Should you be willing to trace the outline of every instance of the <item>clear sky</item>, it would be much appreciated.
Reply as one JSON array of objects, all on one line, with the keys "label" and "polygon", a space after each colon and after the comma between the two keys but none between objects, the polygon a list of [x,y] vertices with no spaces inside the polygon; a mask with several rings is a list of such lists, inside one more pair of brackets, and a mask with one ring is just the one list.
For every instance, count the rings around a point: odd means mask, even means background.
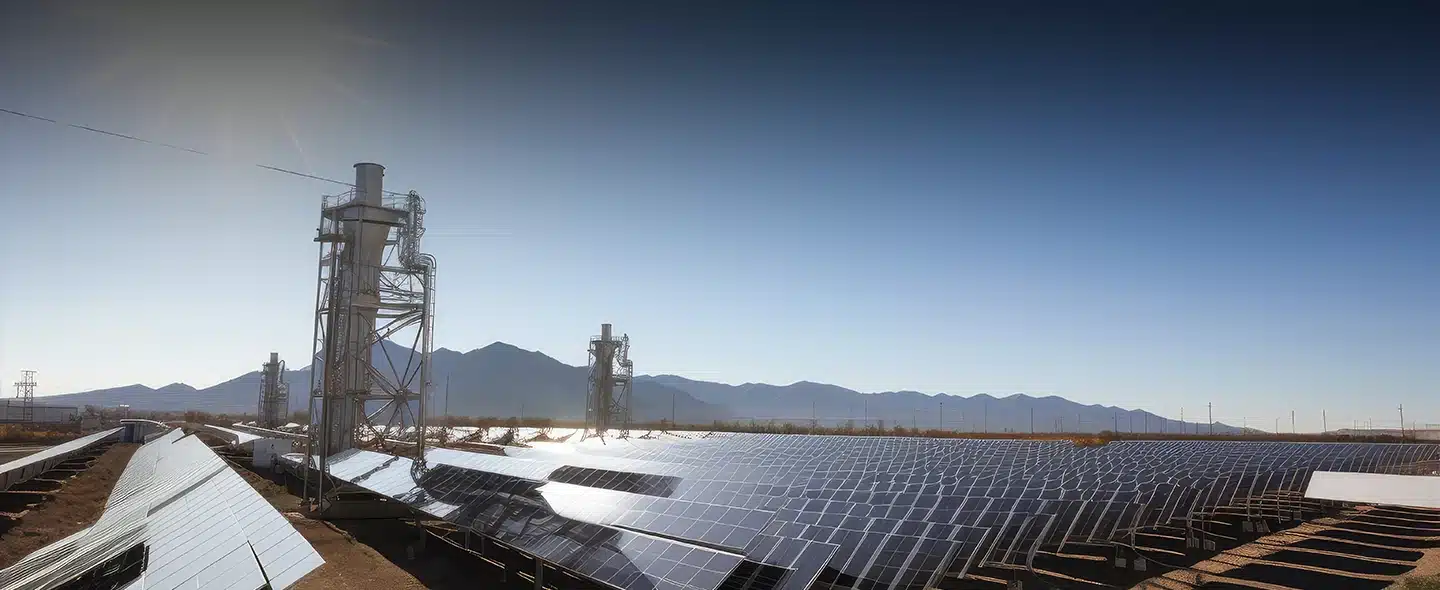
[{"label": "clear sky", "polygon": [[633,337],[637,370],[736,383],[817,380],[862,390],[1051,395],[1193,417],[1211,400],[1218,420],[1266,424],[1296,408],[1301,429],[1367,420],[1393,425],[1403,402],[1407,419],[1440,423],[1440,265],[1440,120],[1436,20],[1417,2],[1354,10],[1275,2],[899,3],[593,2],[399,3],[252,2],[225,9],[188,2],[59,2],[0,7],[0,107],[208,151],[202,156],[0,113],[0,175],[6,220],[0,288],[0,379],[36,368],[42,395],[138,383],[207,386],[257,368],[272,349],[298,366],[310,352],[319,196],[339,187],[250,167],[257,162],[347,180],[356,161],[384,163],[390,190],[419,190],[429,201],[427,248],[440,260],[436,346],[465,351],[499,340],[583,365],[587,338],[606,320]]}]

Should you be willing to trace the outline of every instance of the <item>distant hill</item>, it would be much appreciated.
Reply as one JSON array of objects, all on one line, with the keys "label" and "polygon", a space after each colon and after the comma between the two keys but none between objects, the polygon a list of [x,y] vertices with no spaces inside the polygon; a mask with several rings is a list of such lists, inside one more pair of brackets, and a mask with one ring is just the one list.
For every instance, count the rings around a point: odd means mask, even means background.
[{"label": "distant hill", "polygon": [[[508,344],[498,342],[463,354],[443,349],[432,354],[435,412],[469,416],[536,416],[577,420],[583,419],[589,368],[567,365],[542,353],[523,350]],[[656,421],[670,418],[673,398],[676,419],[681,422],[706,423],[729,417],[731,411],[718,405],[702,402],[685,392],[659,383],[636,380],[632,390],[631,411],[635,421]],[[448,405],[446,399],[447,377],[449,393]]]},{"label": "distant hill", "polygon": [[[805,381],[783,386],[751,383],[732,385],[662,375],[636,377],[631,407],[636,421],[670,419],[673,400],[675,416],[680,423],[707,424],[719,419],[808,425],[813,417],[820,425],[839,426],[853,419],[856,426],[884,421],[886,427],[897,425],[979,432],[1030,432],[1032,420],[1035,432],[1098,432],[1102,430],[1175,432],[1182,424],[1144,411],[1080,404],[1055,396],[1037,398],[1021,394],[998,398],[983,394],[966,397],[943,394],[929,395],[911,391],[863,393],[833,385]],[[574,420],[583,419],[589,369],[567,365],[544,354],[498,342],[466,353],[441,348],[432,354],[432,414],[463,416],[527,416]],[[257,370],[201,390],[178,383],[156,389],[135,385],[41,398],[48,404],[117,406],[125,403],[138,410],[199,410],[218,413],[255,413],[260,381],[259,363],[264,357],[257,354]],[[291,387],[291,408],[296,411],[308,407],[309,367],[285,372]],[[393,358],[409,354],[406,348],[388,341],[382,347]],[[1216,433],[1241,433],[1239,428],[1217,423]],[[1195,432],[1195,422],[1184,423],[1186,432]]]},{"label": "distant hill", "polygon": [[[896,425],[926,429],[939,428],[968,432],[1012,432],[1025,433],[1034,432],[1099,432],[1105,430],[1145,432],[1196,432],[1197,423],[1184,423],[1139,410],[1128,410],[1112,406],[1084,405],[1056,396],[1034,397],[1019,393],[999,398],[984,394],[965,397],[945,394],[931,395],[910,391],[863,393],[837,386],[805,381],[783,386],[752,383],[737,385],[692,380],[672,375],[638,377],[638,382],[653,382],[682,390],[705,402],[731,408],[739,421],[786,422],[803,426],[814,420],[820,425],[840,427],[852,419],[857,427],[867,423],[874,425],[883,420],[887,428]],[[1216,423],[1214,433],[1241,433],[1243,429]],[[1209,425],[1201,422],[1198,426],[1201,432],[1209,432]]]},{"label": "distant hill", "polygon": [[[483,416],[528,416],[575,420],[584,419],[589,368],[567,365],[545,355],[498,342],[466,353],[441,348],[432,353],[432,415]],[[130,406],[137,410],[160,411],[200,410],[217,413],[255,413],[262,378],[258,369],[202,390],[181,383],[155,389],[138,385],[43,397],[44,403],[62,405]],[[731,410],[699,401],[687,393],[658,383],[636,381],[632,393],[632,417],[637,421],[655,421],[672,418],[672,402],[677,421],[704,424],[731,416]],[[291,390],[290,405],[292,411],[307,409],[310,372],[309,367],[285,372]],[[388,341],[382,345],[392,359],[409,355],[408,349]]]}]

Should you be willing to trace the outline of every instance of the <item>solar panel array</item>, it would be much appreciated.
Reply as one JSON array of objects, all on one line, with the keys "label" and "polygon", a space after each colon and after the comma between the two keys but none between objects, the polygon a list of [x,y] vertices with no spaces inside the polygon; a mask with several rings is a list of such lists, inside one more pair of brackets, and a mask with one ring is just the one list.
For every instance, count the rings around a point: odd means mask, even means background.
[{"label": "solar panel array", "polygon": [[[133,552],[142,556],[133,580],[124,580],[126,590],[166,590],[184,588],[286,589],[324,562],[288,521],[207,446],[194,437],[174,429],[137,449],[116,482],[103,512],[92,526],[40,549],[0,573],[0,588],[48,589],[73,586],[89,577],[107,578],[115,560]],[[95,587],[113,587],[115,580],[106,579]]]},{"label": "solar panel array", "polygon": [[0,465],[0,491],[7,490],[11,487],[37,476],[49,470],[82,451],[103,443],[116,441],[121,438],[122,429],[116,428],[85,436],[50,447],[37,452]]},{"label": "solar panel array", "polygon": [[505,457],[434,448],[427,455],[428,469],[416,469],[408,459],[354,450],[331,458],[332,474],[619,588],[807,588],[818,578],[843,588],[925,588],[978,566],[1027,563],[1038,550],[1059,550],[1073,543],[1109,544],[1142,529],[1188,521],[1218,507],[1240,507],[1257,515],[1284,512],[1284,492],[1301,493],[1312,471],[1403,472],[1409,465],[1437,459],[1437,446],[1198,441],[1118,442],[1098,447],[1077,447],[1069,442],[742,434],[718,434],[696,439],[636,440],[562,446],[566,451],[507,447]]}]

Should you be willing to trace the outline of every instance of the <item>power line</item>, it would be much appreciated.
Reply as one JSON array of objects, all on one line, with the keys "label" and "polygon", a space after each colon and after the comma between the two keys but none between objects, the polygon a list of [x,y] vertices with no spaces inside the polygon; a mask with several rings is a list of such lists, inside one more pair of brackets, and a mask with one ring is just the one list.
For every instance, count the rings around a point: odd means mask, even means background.
[{"label": "power line", "polygon": [[125,134],[107,131],[91,127],[75,124],[67,124],[69,127],[111,136],[174,149],[202,155],[211,155],[202,151],[161,142],[149,140]]},{"label": "power line", "polygon": [[6,109],[0,108],[0,112],[2,112],[22,117],[34,119],[47,122],[54,124],[60,124],[58,121],[46,118]]},{"label": "power line", "polygon": [[[313,175],[261,164],[255,164],[255,166],[264,169],[293,175],[305,178],[334,183],[347,186],[353,186],[352,184],[341,181]],[[401,193],[395,193],[388,191],[384,191],[388,194],[397,195],[401,195]]]},{"label": "power line", "polygon": [[[205,156],[214,156],[214,154],[200,150],[185,147],[177,145],[87,126],[64,122],[28,113],[8,109],[0,108],[0,112],[16,116],[68,127],[94,133],[167,148]],[[253,166],[263,169],[346,186],[354,188],[353,184],[343,181],[309,174],[263,164],[253,164]],[[408,194],[391,191],[383,191],[386,195],[399,196],[405,196]]]}]

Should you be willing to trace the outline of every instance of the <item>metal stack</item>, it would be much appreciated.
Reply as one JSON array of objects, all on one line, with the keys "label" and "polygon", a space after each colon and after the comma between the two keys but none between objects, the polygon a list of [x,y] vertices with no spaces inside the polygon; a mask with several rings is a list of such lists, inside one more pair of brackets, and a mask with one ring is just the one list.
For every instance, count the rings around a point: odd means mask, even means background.
[{"label": "metal stack", "polygon": [[285,363],[279,359],[277,352],[271,352],[268,363],[262,364],[262,383],[258,406],[258,414],[259,426],[270,429],[274,429],[284,425],[287,421],[289,412],[288,391],[288,384],[284,379]]},{"label": "metal stack", "polygon": [[631,418],[630,406],[633,364],[628,357],[629,341],[627,334],[617,339],[613,337],[611,324],[606,323],[601,325],[601,334],[591,338],[589,348],[589,382],[586,413],[586,435],[603,437],[612,429],[619,429],[619,437],[627,437]]},{"label": "metal stack", "polygon": [[[420,253],[425,205],[418,192],[394,193],[383,190],[383,167],[377,164],[356,163],[355,190],[323,198],[317,241],[320,246],[310,402],[311,425],[307,453],[324,471],[326,457],[363,444],[389,450],[392,442],[410,430],[424,432],[426,395],[430,384],[431,329],[433,321],[435,260],[432,255]],[[318,483],[312,494],[307,481],[307,497],[317,499],[324,495]],[[417,436],[418,443],[423,451],[423,436]]]}]

